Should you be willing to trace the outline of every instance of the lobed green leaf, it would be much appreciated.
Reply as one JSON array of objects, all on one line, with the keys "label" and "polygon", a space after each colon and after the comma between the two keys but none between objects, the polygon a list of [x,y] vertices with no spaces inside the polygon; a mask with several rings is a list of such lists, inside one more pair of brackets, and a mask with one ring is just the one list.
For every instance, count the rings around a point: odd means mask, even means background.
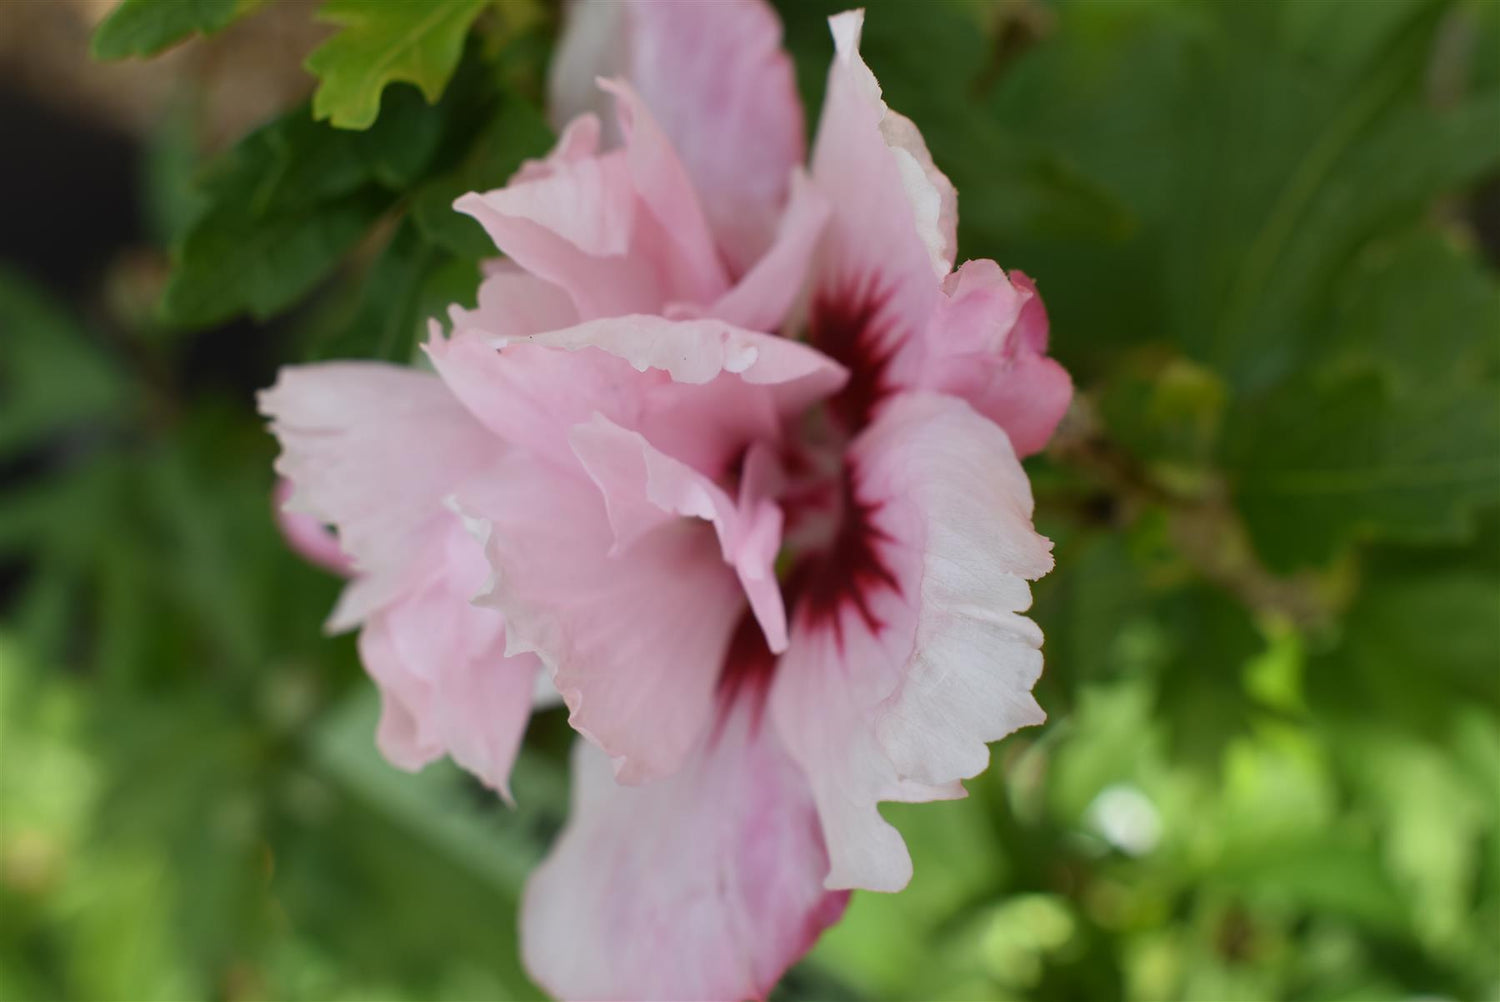
[{"label": "lobed green leaf", "polygon": [[380,111],[382,93],[388,83],[403,81],[416,85],[430,103],[436,103],[458,65],[468,30],[490,0],[426,0],[420,3],[389,0],[329,0],[320,9],[318,17],[342,29],[309,56],[305,67],[321,79],[312,103],[314,117],[345,129],[365,129],[374,124]]}]

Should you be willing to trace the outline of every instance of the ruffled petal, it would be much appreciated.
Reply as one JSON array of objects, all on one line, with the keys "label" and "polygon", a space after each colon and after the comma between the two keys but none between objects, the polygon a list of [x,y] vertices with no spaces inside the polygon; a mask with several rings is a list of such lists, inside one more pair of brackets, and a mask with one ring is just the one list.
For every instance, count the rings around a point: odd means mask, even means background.
[{"label": "ruffled petal", "polygon": [[560,998],[583,1000],[736,1000],[765,997],[783,973],[843,911],[848,894],[825,891],[821,882],[829,864],[807,784],[768,728],[756,726],[749,706],[742,703],[695,749],[688,765],[677,775],[639,788],[614,783],[605,757],[581,741],[574,755],[572,806],[569,821],[552,852],[531,877],[522,906],[522,951],[526,966],[538,983]]},{"label": "ruffled petal", "polygon": [[329,627],[347,628],[412,586],[411,568],[428,540],[431,522],[444,516],[442,500],[455,485],[488,463],[500,446],[489,432],[465,410],[437,377],[401,367],[369,362],[346,362],[282,368],[275,385],[259,394],[259,406],[283,448],[275,467],[295,488],[284,509],[306,514],[337,529],[339,544],[361,574],[349,587],[359,601],[344,601]]},{"label": "ruffled petal", "polygon": [[533,165],[506,187],[485,193],[468,193],[455,201],[454,208],[477,219],[501,251],[532,275],[566,291],[581,318],[658,310],[669,294],[656,261],[633,246],[639,206],[625,152],[617,151],[603,156],[571,158],[556,155],[543,166]]},{"label": "ruffled petal", "polygon": [[712,526],[696,519],[674,519],[635,539],[627,551],[613,557],[614,535],[600,491],[579,468],[575,473],[519,454],[506,460],[495,477],[457,495],[456,502],[465,515],[487,525],[486,556],[493,573],[491,592],[478,601],[504,613],[507,626],[506,654],[537,653],[569,708],[572,726],[612,755],[622,782],[640,782],[674,772],[711,721],[715,673],[746,601],[734,571],[725,563]]},{"label": "ruffled petal", "polygon": [[548,463],[570,468],[575,464],[567,438],[568,429],[599,411],[611,416],[633,416],[639,409],[639,397],[644,390],[635,371],[602,355],[579,356],[566,351],[529,345],[525,340],[510,345],[492,338],[485,332],[459,329],[446,339],[437,328],[423,348],[438,374],[460,403],[497,438]]},{"label": "ruffled petal", "polygon": [[960,397],[1006,430],[1018,454],[1024,456],[1042,449],[1070,404],[1072,381],[1060,365],[1046,356],[1047,326],[1046,312],[1032,282],[1023,274],[1013,271],[1009,277],[992,261],[969,261],[944,283],[944,295],[925,340],[921,374],[908,382],[915,388],[933,389]]},{"label": "ruffled petal", "polygon": [[294,502],[311,517],[335,525],[341,546],[357,560],[356,572],[329,624],[339,629],[365,622],[359,641],[361,659],[383,693],[383,713],[376,740],[387,758],[401,768],[416,769],[445,753],[508,799],[508,777],[530,710],[538,661],[529,655],[506,657],[502,615],[469,604],[489,579],[482,541],[472,537],[446,500],[454,491],[484,478],[504,448],[433,375],[375,363],[340,363],[283,369],[275,386],[261,394],[260,403],[283,447],[277,468],[295,487]]},{"label": "ruffled petal", "polygon": [[534,655],[505,656],[504,619],[496,610],[473,606],[469,600],[485,586],[489,573],[480,541],[465,531],[457,515],[449,513],[444,537],[426,555],[431,563],[417,589],[371,616],[358,639],[362,661],[381,689],[383,709],[376,740],[383,754],[396,766],[413,771],[445,753],[510,802],[509,777],[532,707],[536,679],[541,667]]},{"label": "ruffled petal", "polygon": [[590,322],[496,345],[489,339],[462,330],[449,339],[433,338],[426,349],[440,375],[476,417],[501,438],[550,461],[571,458],[567,430],[599,413],[625,428],[641,432],[657,448],[716,479],[751,441],[778,440],[786,420],[836,389],[846,377],[840,366],[807,346],[787,339],[746,331],[716,320],[672,321],[656,316],[635,315]]},{"label": "ruffled petal", "polygon": [[592,82],[597,77],[623,77],[638,91],[681,158],[700,195],[718,245],[734,274],[744,274],[771,243],[792,168],[804,160],[803,123],[791,60],[781,48],[781,26],[773,9],[761,0],[719,0],[715,3],[598,0],[572,4],[552,68],[550,105],[555,123],[561,125],[581,113],[607,110]]},{"label": "ruffled petal", "polygon": [[778,224],[772,244],[735,286],[702,312],[750,330],[775,331],[784,323],[790,310],[806,287],[809,267],[829,213],[827,201],[800,168],[794,174],[787,207]]},{"label": "ruffled petal", "polygon": [[683,516],[705,520],[713,524],[725,562],[735,570],[772,651],[781,652],[787,645],[786,615],[773,567],[781,542],[782,512],[769,497],[743,493],[738,503],[706,476],[654,448],[641,434],[626,430],[597,413],[591,422],[575,426],[569,434],[573,450],[602,493],[615,538],[615,553],[623,553],[641,538]]},{"label": "ruffled petal", "polygon": [[1040,631],[1020,614],[1031,602],[1028,584],[1051,568],[1050,545],[1032,529],[1029,485],[1004,432],[959,400],[939,395],[900,394],[853,444],[846,459],[849,489],[842,531],[829,550],[802,570],[790,644],[772,683],[771,706],[779,733],[813,786],[832,861],[828,887],[898,891],[910,877],[910,860],[898,833],[879,816],[878,801],[924,801],[964,795],[958,781],[981,772],[989,760],[985,743],[1043,718],[1029,691],[1041,670]]},{"label": "ruffled petal", "polygon": [[713,302],[730,286],[691,180],[648,108],[626,82],[601,80],[598,85],[613,96],[624,139],[624,148],[600,153],[598,118],[589,114],[573,120],[548,158],[526,164],[504,189],[461,196],[454,207],[478,220],[502,251],[533,275],[564,290],[584,319],[640,312],[659,312],[668,301]]}]

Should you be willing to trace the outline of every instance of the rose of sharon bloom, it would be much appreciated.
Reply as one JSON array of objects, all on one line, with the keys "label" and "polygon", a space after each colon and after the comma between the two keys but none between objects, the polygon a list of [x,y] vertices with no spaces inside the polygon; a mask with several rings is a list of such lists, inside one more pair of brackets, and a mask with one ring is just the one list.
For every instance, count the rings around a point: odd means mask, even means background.
[{"label": "rose of sharon bloom", "polygon": [[[910,121],[888,108],[858,51],[861,12],[832,18],[835,54],[811,164],[804,170],[800,113],[775,14],[760,0],[709,3],[600,3],[575,6],[556,61],[553,107],[562,127],[557,147],[501,189],[459,199],[507,256],[483,281],[475,310],[452,309],[452,335],[436,330],[424,348],[434,373],[364,362],[288,368],[261,402],[283,447],[277,470],[295,487],[290,507],[333,526],[354,573],[329,625],[360,628],[360,654],[383,694],[379,747],[396,764],[413,769],[445,752],[503,794],[540,673],[561,696],[577,731],[571,819],[525,891],[523,957],[536,981],[565,999],[733,999],[761,997],[842,911],[850,889],[900,890],[912,874],[906,847],[877,804],[952,799],[988,764],[987,743],[1044,717],[1029,692],[1041,669],[1040,632],[1025,616],[1031,581],[1051,568],[1050,545],[1032,529],[1030,486],[1017,458],[1043,446],[1070,399],[1069,377],[1045,355],[1047,319],[1030,280],[982,260],[954,269],[956,196]],[[299,545],[330,556],[303,530]]]}]

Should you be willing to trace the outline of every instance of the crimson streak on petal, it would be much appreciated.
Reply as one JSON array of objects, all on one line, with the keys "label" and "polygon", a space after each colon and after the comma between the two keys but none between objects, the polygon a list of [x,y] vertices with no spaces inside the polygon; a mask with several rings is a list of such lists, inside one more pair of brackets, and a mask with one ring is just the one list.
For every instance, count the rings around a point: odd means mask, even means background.
[{"label": "crimson streak on petal", "polygon": [[752,730],[758,729],[770,683],[778,660],[767,644],[763,630],[753,611],[747,608],[741,617],[731,638],[718,679],[719,706],[716,732],[722,732],[727,719],[740,698],[752,700],[751,714]]},{"label": "crimson streak on petal", "polygon": [[820,290],[815,296],[809,318],[809,338],[812,344],[847,368],[850,375],[844,387],[829,403],[832,413],[851,437],[868,423],[876,407],[892,388],[885,384],[886,369],[901,339],[890,330],[887,309],[889,294],[877,276],[870,276],[837,282]]},{"label": "crimson streak on petal", "polygon": [[846,465],[840,483],[841,509],[836,530],[828,548],[806,556],[793,572],[786,591],[788,604],[797,603],[798,614],[805,617],[808,625],[826,625],[832,628],[838,648],[843,648],[843,609],[851,605],[871,633],[878,633],[885,625],[872,608],[870,600],[876,590],[885,588],[900,594],[900,583],[880,552],[882,544],[893,543],[892,537],[874,521],[884,502],[868,502],[860,498],[850,469]]}]

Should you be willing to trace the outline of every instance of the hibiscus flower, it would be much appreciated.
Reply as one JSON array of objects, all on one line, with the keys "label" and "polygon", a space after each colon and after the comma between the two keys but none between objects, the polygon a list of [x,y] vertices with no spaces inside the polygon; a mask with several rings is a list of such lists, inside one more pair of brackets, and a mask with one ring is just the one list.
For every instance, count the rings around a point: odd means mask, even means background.
[{"label": "hibiscus flower", "polygon": [[507,257],[489,270],[474,310],[454,309],[424,347],[433,371],[357,362],[288,368],[261,402],[283,447],[277,468],[295,487],[290,507],[333,526],[354,573],[329,625],[360,628],[360,655],[384,696],[378,743],[391,762],[413,769],[445,753],[503,794],[539,682],[561,696],[578,733],[569,824],[526,888],[522,918],[523,958],[537,982],[563,998],[728,999],[762,997],[842,911],[850,889],[897,891],[911,878],[910,856],[877,804],[952,799],[988,764],[987,743],[1044,718],[1030,691],[1041,669],[1041,632],[1025,617],[1031,581],[1051,568],[1050,545],[1032,529],[1030,484],[1017,458],[1043,446],[1071,397],[1068,375],[1045,355],[1047,320],[1032,282],[987,260],[955,265],[956,196],[910,120],[889,109],[858,51],[862,12],[833,17],[834,58],[814,149],[804,168],[801,114],[775,14],[760,0],[677,5],[643,2],[576,5],[555,61],[552,102],[561,137],[548,158],[525,165],[505,188],[459,199]]}]

